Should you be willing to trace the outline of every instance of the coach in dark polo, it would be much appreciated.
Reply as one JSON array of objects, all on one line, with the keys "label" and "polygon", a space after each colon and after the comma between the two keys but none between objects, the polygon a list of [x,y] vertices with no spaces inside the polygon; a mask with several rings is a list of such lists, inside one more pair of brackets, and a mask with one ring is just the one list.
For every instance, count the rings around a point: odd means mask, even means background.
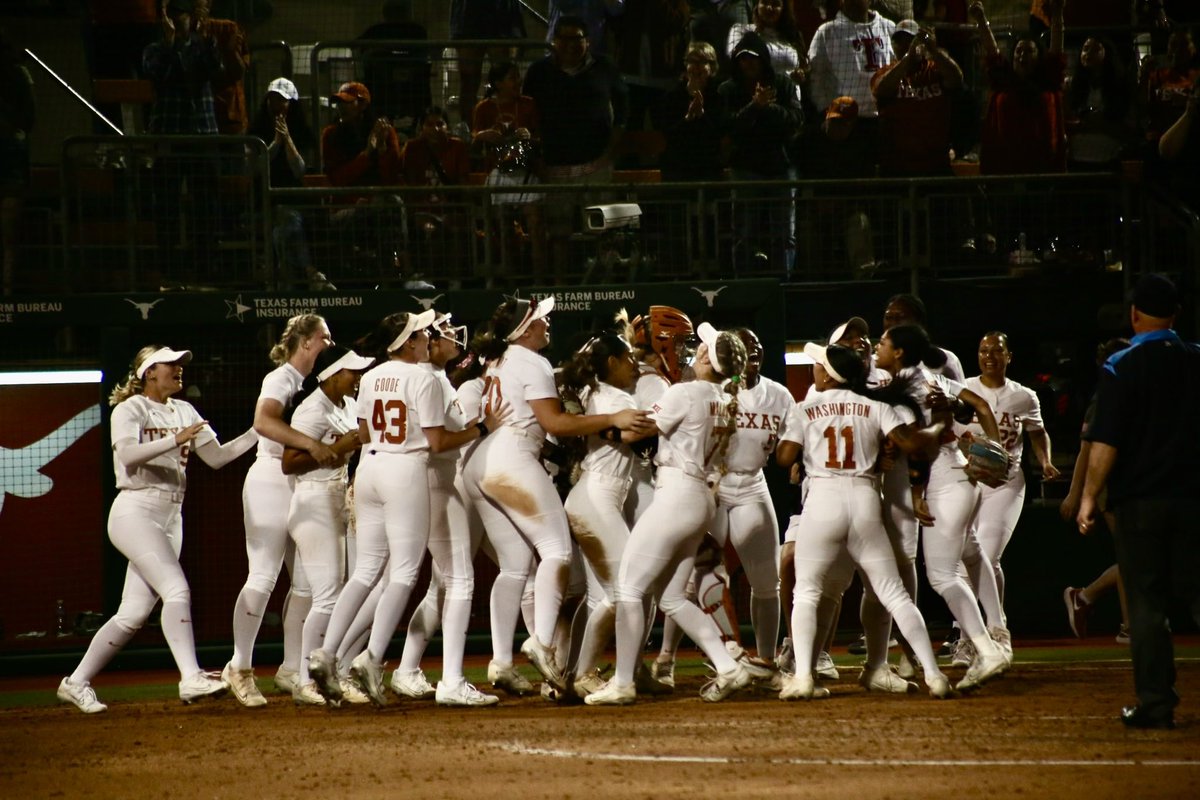
[{"label": "coach in dark polo", "polygon": [[1173,728],[1173,710],[1178,703],[1172,642],[1167,613],[1172,594],[1183,602],[1200,624],[1200,463],[1195,454],[1200,435],[1200,347],[1182,341],[1173,328],[1180,301],[1174,284],[1161,274],[1143,275],[1133,291],[1130,318],[1134,334],[1130,347],[1111,356],[1105,363],[1097,393],[1096,417],[1086,436],[1092,442],[1086,482],[1077,519],[1081,534],[1091,532],[1097,510],[1096,497],[1107,483],[1109,507],[1116,512],[1115,546],[1128,601],[1137,705],[1124,708],[1120,717],[1127,726],[1138,728]]}]

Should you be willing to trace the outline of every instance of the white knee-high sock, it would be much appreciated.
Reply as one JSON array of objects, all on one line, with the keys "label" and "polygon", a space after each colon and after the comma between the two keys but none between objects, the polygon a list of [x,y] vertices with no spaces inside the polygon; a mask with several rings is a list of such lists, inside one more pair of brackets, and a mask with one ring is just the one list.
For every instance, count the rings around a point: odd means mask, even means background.
[{"label": "white knee-high sock", "polygon": [[421,603],[411,617],[407,630],[400,662],[398,669],[404,672],[410,672],[420,668],[420,663],[428,644],[429,639],[433,636],[440,622],[439,594],[437,582],[431,581],[429,588]]},{"label": "white knee-high sock", "polygon": [[803,674],[802,670],[808,670],[810,675],[814,661],[814,648],[816,640],[817,612],[816,605],[798,600],[793,601],[792,618],[791,623],[795,661],[798,674]]},{"label": "white knee-high sock", "polygon": [[412,584],[401,583],[393,580],[384,591],[377,608],[368,645],[368,650],[372,659],[377,662],[384,661],[388,645],[397,628],[405,610],[413,588]]},{"label": "white knee-high sock", "polygon": [[894,617],[897,625],[922,667],[927,681],[937,677],[940,673],[924,620],[915,604],[907,603],[896,609]]},{"label": "white knee-high sock", "polygon": [[547,646],[553,646],[554,635],[569,577],[570,566],[568,562],[548,559],[544,559],[538,565],[535,582],[535,634],[541,643]]},{"label": "white knee-high sock", "polygon": [[[515,635],[516,621],[522,607],[522,596],[525,586],[524,578],[501,573],[493,583],[490,601],[490,621],[492,630],[493,652],[493,659],[499,662],[511,664],[513,659],[513,642]],[[531,630],[529,634],[533,635],[535,631]]]},{"label": "white knee-high sock", "polygon": [[614,678],[618,685],[627,686],[633,684],[637,662],[640,660],[641,645],[644,637],[644,610],[641,601],[620,601],[616,604],[615,617],[615,624],[617,655],[617,662]]},{"label": "white knee-high sock", "polygon": [[338,668],[339,677],[349,677],[351,664],[354,658],[366,648],[370,633],[369,624],[356,635],[350,636],[343,640],[343,644],[339,649],[337,656]]},{"label": "white knee-high sock", "polygon": [[137,631],[128,631],[118,624],[115,616],[102,625],[94,635],[83,658],[70,677],[71,683],[82,684],[89,683],[133,637]]},{"label": "white knee-high sock", "polygon": [[323,647],[336,654],[340,652],[344,641],[349,638],[348,631],[373,588],[355,580],[351,580],[345,584],[336,603],[326,630]]},{"label": "white knee-high sock", "polygon": [[443,668],[441,679],[451,686],[456,685],[463,680],[463,663],[466,638],[470,615],[471,599],[447,599],[445,603],[442,627]]},{"label": "white knee-high sock", "polygon": [[719,674],[736,668],[736,663],[725,648],[720,630],[714,620],[697,606],[688,600],[670,613],[682,629],[704,652]]},{"label": "white knee-high sock", "polygon": [[304,624],[312,605],[312,595],[299,595],[290,590],[285,599],[282,617],[283,635],[283,658],[282,667],[295,671],[299,670],[301,660],[306,660],[306,654],[301,655]]},{"label": "white knee-high sock", "polygon": [[331,617],[331,612],[311,611],[305,621],[303,630],[301,652],[304,656],[299,659],[299,673],[301,686],[310,680],[307,655],[317,649],[323,648],[326,634]]},{"label": "white knee-high sock", "polygon": [[665,615],[663,625],[663,641],[657,660],[663,662],[674,661],[684,633],[677,623],[669,615]]},{"label": "white knee-high sock", "polygon": [[269,594],[243,587],[235,603],[233,614],[233,627],[234,649],[231,664],[234,669],[249,669],[252,665],[254,646],[269,599]]},{"label": "white knee-high sock", "polygon": [[860,609],[860,619],[864,630],[866,646],[866,669],[874,669],[884,666],[887,660],[892,628],[892,617],[868,586],[864,586],[864,594]]},{"label": "white knee-high sock", "polygon": [[778,595],[765,598],[754,597],[752,591],[751,608],[751,621],[755,633],[757,656],[773,663],[779,634],[780,618],[780,604]]},{"label": "white knee-high sock", "polygon": [[615,633],[616,610],[606,598],[590,612],[584,634],[577,666],[577,674],[582,675],[595,669],[602,655]]},{"label": "white knee-high sock", "polygon": [[163,604],[161,615],[161,625],[163,633],[182,678],[187,678],[200,672],[195,647],[190,602],[169,602]]}]

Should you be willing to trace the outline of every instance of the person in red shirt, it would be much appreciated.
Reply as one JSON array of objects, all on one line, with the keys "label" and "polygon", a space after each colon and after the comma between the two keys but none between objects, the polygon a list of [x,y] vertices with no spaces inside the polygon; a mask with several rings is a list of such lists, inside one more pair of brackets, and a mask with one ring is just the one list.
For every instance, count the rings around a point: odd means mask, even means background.
[{"label": "person in red shirt", "polygon": [[938,47],[931,31],[921,29],[914,20],[902,20],[892,35],[892,47],[899,58],[875,74],[871,81],[871,89],[877,101],[881,128],[880,145],[880,170],[884,176],[923,176],[952,174],[950,163],[952,95],[963,86],[962,70],[945,50]]},{"label": "person in red shirt", "polygon": [[1051,17],[1050,46],[1043,55],[1033,39],[1023,38],[1015,46],[1011,63],[1000,53],[990,28],[982,2],[972,2],[969,12],[979,31],[991,91],[981,140],[980,167],[983,174],[1012,174],[1065,172],[1067,151],[1062,89],[1066,63],[1063,54],[1063,14],[1066,0],[1046,0],[1044,7]]},{"label": "person in red shirt", "polygon": [[[406,185],[435,187],[461,185],[466,182],[469,170],[468,147],[462,139],[450,135],[446,114],[442,108],[432,105],[422,113],[417,137],[406,142],[401,152],[401,178]],[[461,263],[465,254],[460,251],[467,219],[461,195],[447,195],[432,191],[420,201],[415,199],[408,209],[413,231],[409,241],[425,252],[425,260],[434,272],[443,273],[442,267]]]},{"label": "person in red shirt", "polygon": [[1184,28],[1178,28],[1171,33],[1168,43],[1164,66],[1151,57],[1146,60],[1139,78],[1139,97],[1146,123],[1146,141],[1155,144],[1162,135],[1183,113],[1191,93],[1193,85],[1200,76],[1200,67],[1196,60],[1196,49],[1191,32]]},{"label": "person in red shirt", "polygon": [[338,121],[325,127],[321,137],[322,162],[330,183],[335,186],[363,186],[394,185],[400,183],[400,147],[398,137],[390,121],[384,117],[376,117],[371,108],[371,93],[363,83],[347,82],[330,98],[339,115]]}]

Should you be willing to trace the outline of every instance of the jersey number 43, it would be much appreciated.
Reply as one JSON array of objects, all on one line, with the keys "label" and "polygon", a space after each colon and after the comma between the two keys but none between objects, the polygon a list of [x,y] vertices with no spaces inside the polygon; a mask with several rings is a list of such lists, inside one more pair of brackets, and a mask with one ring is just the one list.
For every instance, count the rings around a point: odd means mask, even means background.
[{"label": "jersey number 43", "polygon": [[406,433],[407,407],[401,400],[392,400],[384,401],[378,398],[373,405],[371,424],[372,429],[378,433],[379,441],[391,444],[399,444],[405,441]]}]

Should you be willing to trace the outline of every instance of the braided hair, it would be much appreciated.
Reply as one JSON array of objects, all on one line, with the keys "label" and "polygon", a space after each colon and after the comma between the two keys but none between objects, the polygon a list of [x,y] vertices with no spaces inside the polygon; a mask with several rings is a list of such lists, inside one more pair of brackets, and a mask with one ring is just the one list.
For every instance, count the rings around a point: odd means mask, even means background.
[{"label": "braided hair", "polygon": [[[721,425],[714,427],[715,446],[713,462],[723,477],[727,473],[726,456],[733,437],[736,433],[739,404],[738,396],[743,380],[743,374],[748,361],[748,357],[745,346],[738,335],[731,331],[719,331],[715,351],[710,358],[715,373],[722,378],[729,378],[724,390],[732,397],[725,406],[725,416]],[[720,371],[717,367],[718,362],[727,372]]]}]

